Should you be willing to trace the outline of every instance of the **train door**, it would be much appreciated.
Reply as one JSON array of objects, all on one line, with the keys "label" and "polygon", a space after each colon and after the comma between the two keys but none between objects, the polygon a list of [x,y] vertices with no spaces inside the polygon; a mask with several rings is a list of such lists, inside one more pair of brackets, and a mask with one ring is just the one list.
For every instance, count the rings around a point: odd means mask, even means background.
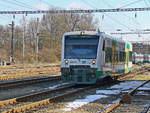
[{"label": "train door", "polygon": [[127,42],[125,45],[125,54],[126,52],[125,59],[125,73],[128,73],[129,71],[129,52],[130,46]]},{"label": "train door", "polygon": [[118,43],[114,40],[112,40],[112,74],[115,74],[115,70],[116,58],[115,51],[116,53],[116,44]]},{"label": "train door", "polygon": [[103,72],[105,75],[106,76],[110,76],[112,72],[112,40],[108,38],[105,38],[105,40],[103,40],[103,48],[102,49],[104,54],[103,59],[104,57],[103,63],[104,61],[103,66]]}]

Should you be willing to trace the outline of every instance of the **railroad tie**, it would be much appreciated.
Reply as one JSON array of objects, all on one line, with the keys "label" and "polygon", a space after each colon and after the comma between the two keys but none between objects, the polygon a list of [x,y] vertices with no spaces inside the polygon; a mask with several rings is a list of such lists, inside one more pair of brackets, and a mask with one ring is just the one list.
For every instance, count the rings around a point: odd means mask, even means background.
[{"label": "railroad tie", "polygon": [[121,97],[121,101],[122,103],[131,104],[132,98],[133,97],[129,94],[123,94]]},{"label": "railroad tie", "polygon": [[149,111],[150,107],[150,103],[146,105],[145,106],[142,112],[140,113],[147,113]]}]

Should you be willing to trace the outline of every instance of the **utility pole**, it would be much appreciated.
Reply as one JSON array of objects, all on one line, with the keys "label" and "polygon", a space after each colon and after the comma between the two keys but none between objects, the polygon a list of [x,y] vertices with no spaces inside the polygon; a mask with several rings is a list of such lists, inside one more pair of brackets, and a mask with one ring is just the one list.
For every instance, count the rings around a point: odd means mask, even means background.
[{"label": "utility pole", "polygon": [[39,61],[39,33],[37,33],[36,36],[36,59],[38,63]]},{"label": "utility pole", "polygon": [[37,18],[37,25],[36,38],[36,59],[38,63],[39,61],[39,18]]},{"label": "utility pole", "polygon": [[14,41],[14,21],[11,22],[13,23],[8,25],[11,25],[11,30],[12,34],[11,39],[11,51],[10,62],[14,62],[14,46],[13,41],[14,43],[13,39]]},{"label": "utility pole", "polygon": [[22,51],[22,55],[23,59],[22,57],[22,63],[24,63],[25,51],[25,32],[26,26],[25,17],[23,15],[23,37],[22,44],[23,42],[22,49],[23,49]]}]

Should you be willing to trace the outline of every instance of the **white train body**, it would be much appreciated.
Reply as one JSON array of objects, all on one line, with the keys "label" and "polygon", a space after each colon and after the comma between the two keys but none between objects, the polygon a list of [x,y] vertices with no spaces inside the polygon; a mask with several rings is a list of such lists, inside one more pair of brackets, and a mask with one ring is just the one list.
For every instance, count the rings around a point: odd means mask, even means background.
[{"label": "white train body", "polygon": [[107,76],[113,76],[117,74],[124,73],[126,73],[130,71],[132,67],[132,45],[122,40],[117,39],[103,33],[99,33],[91,31],[87,31],[81,32],[83,31],[79,31],[75,32],[65,33],[62,39],[62,47],[61,66],[61,70],[63,79],[66,81],[78,84],[93,84],[95,83],[102,78],[106,77]]},{"label": "white train body", "polygon": [[150,54],[144,54],[144,63],[150,63]]},{"label": "white train body", "polygon": [[132,60],[134,64],[143,63],[144,61],[144,54],[141,54],[133,53]]}]

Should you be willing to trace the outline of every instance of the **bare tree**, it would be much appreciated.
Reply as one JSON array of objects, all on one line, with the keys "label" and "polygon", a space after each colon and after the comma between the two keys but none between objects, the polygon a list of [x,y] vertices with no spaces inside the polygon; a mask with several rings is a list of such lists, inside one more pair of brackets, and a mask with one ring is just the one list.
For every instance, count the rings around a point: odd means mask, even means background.
[{"label": "bare tree", "polygon": [[[41,20],[37,21],[36,17],[32,19],[28,22],[27,21],[27,26],[26,28],[27,32],[24,32],[25,41],[26,49],[26,54],[24,54],[24,57],[27,62],[34,62],[36,59],[37,52],[38,54],[39,60],[42,62],[52,62],[56,61],[60,59],[61,41],[61,39],[64,33],[67,32],[81,30],[88,30],[95,29],[97,26],[98,20],[97,22],[94,18],[92,14],[77,14],[73,13],[69,14],[66,13],[62,14],[45,14]],[[23,45],[22,47],[23,42],[22,41],[24,24],[20,24],[19,26],[15,26],[15,51],[16,49],[15,56],[16,60],[21,61],[22,61],[22,51]],[[0,29],[0,51],[4,50],[3,51],[5,54],[9,54],[10,44],[10,37],[11,35],[9,26],[2,26],[1,24]]]}]

